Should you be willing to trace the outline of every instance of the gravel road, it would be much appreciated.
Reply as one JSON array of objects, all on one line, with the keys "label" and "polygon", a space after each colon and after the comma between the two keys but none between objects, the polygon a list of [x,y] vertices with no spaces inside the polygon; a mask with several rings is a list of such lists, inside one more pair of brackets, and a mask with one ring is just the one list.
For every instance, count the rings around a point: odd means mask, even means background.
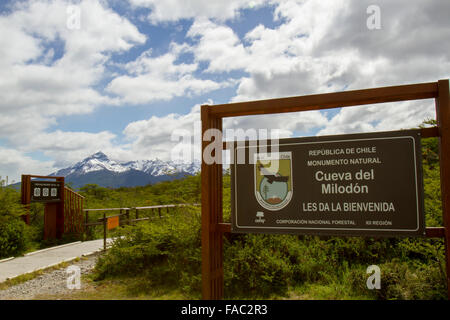
[{"label": "gravel road", "polygon": [[[0,300],[28,300],[35,299],[36,296],[43,295],[63,295],[70,294],[72,290],[67,288],[67,280],[69,275],[66,271],[66,267],[55,270],[44,271],[44,273],[31,280],[15,285],[4,290],[0,290]],[[95,266],[99,254],[95,254],[82,258],[78,261],[69,263],[71,265],[79,266],[82,276],[91,272]],[[83,281],[81,281],[81,290],[83,287]]]}]

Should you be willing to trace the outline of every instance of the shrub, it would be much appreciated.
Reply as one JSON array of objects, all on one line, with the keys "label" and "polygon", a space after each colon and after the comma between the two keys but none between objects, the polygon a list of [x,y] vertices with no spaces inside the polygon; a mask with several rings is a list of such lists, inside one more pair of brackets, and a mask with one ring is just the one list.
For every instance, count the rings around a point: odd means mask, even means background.
[{"label": "shrub", "polygon": [[26,213],[19,202],[19,194],[15,190],[8,188],[0,187],[0,258],[8,257],[22,253],[26,248],[28,241],[26,227],[25,223],[21,220],[20,216]]},{"label": "shrub", "polygon": [[187,209],[183,211],[168,215],[163,219],[149,223],[145,222],[136,225],[123,228],[117,234],[120,238],[116,239],[107,254],[100,259],[97,265],[95,279],[100,280],[109,275],[117,276],[122,275],[143,275],[154,284],[177,285],[185,292],[200,292],[201,284],[201,253],[200,222],[198,209]]},{"label": "shrub", "polygon": [[400,263],[397,261],[393,261],[379,266],[382,270],[381,285],[381,289],[376,291],[378,298],[383,299],[446,299],[446,289],[440,273],[439,267],[435,264],[428,265],[424,265],[418,268],[412,268],[406,263]]},{"label": "shrub", "polygon": [[3,219],[3,223],[0,223],[0,258],[4,258],[17,255],[23,252],[26,248],[27,240],[26,241],[25,223],[16,218],[17,219],[12,218],[7,220]]},{"label": "shrub", "polygon": [[288,257],[286,254],[287,246],[283,238],[264,235],[256,235],[250,234],[225,246],[225,282],[226,294],[231,297],[236,296],[254,296],[267,297],[273,294],[285,294],[291,281],[293,269]]},{"label": "shrub", "polygon": [[[334,297],[353,297],[357,296],[378,299],[441,299],[446,295],[443,262],[443,244],[441,240],[419,239],[389,239],[379,240],[359,238],[344,238],[283,235],[243,234],[232,234],[224,243],[224,288],[225,298],[267,298],[288,295],[290,287],[303,286],[307,287],[314,283],[327,288],[335,288]],[[195,213],[176,213],[150,223],[145,222],[134,226],[124,228],[117,234],[123,237],[116,239],[111,249],[100,260],[96,268],[96,279],[100,280],[109,276],[143,276],[153,285],[158,285],[178,287],[191,297],[200,297],[201,287],[201,236],[198,208]],[[366,268],[373,263],[379,265],[382,272],[382,290],[368,290],[366,286],[367,277]]]}]

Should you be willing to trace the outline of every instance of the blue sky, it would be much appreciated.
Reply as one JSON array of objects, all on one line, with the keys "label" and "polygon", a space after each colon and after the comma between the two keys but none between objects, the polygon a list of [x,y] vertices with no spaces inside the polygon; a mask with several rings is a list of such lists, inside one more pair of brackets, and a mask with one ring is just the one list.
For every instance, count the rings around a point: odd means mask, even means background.
[{"label": "blue sky", "polygon": [[[450,2],[437,0],[429,1],[383,0],[375,1],[379,12],[375,20],[372,12],[367,11],[373,1],[347,0],[302,1],[298,0],[165,0],[40,0],[18,1],[7,0],[0,2],[0,176],[9,176],[10,180],[18,180],[21,174],[48,174],[78,161],[100,150],[116,161],[160,158],[166,160],[173,158],[174,149],[199,151],[193,141],[181,145],[176,138],[181,134],[194,134],[199,121],[199,106],[206,103],[217,104],[431,81],[448,78],[450,67],[450,40],[450,23],[444,12],[450,12]],[[224,123],[226,128],[281,130],[283,137],[392,130],[417,126],[425,119],[434,117],[433,101],[417,101],[299,114],[227,119]],[[380,22],[378,28],[370,28],[368,20]]]}]

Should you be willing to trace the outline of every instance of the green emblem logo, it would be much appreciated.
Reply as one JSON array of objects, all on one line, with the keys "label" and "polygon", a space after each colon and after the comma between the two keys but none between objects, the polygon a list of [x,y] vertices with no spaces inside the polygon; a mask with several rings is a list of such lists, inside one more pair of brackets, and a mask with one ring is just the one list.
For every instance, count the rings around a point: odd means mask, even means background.
[{"label": "green emblem logo", "polygon": [[256,153],[254,156],[255,180],[255,195],[258,202],[262,207],[268,210],[275,211],[282,209],[289,203],[292,197],[293,193],[292,166],[292,156],[291,152],[281,152],[277,153]]}]

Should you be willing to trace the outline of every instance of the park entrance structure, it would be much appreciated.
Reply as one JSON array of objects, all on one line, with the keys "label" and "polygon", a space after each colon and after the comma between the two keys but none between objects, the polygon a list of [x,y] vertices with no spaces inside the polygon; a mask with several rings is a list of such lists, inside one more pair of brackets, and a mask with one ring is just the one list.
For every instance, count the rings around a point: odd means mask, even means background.
[{"label": "park entrance structure", "polygon": [[[441,177],[441,190],[443,217],[444,226],[439,228],[425,228],[426,237],[440,237],[445,239],[447,285],[450,299],[450,258],[449,254],[450,236],[450,111],[449,80],[440,80],[435,82],[360,90],[257,101],[210,106],[204,104],[201,109],[202,133],[202,167],[201,171],[202,179],[202,293],[204,299],[221,299],[223,295],[223,234],[231,232],[231,224],[223,222],[222,197],[222,161],[217,161],[211,164],[205,162],[204,154],[211,142],[204,138],[208,136],[208,130],[215,129],[222,131],[222,119],[228,117],[245,116],[318,110],[392,102],[426,99],[435,99],[437,127],[422,129],[420,133],[422,138],[433,137],[439,137],[439,149]],[[222,156],[220,150],[213,150],[211,156],[218,160]]]},{"label": "park entrance structure", "polygon": [[74,234],[79,235],[84,232],[84,220],[83,211],[84,197],[64,185],[64,177],[27,175],[22,175],[21,190],[22,203],[29,212],[23,218],[26,223],[30,223],[29,205],[33,202],[41,202],[45,204],[44,215],[44,239],[61,239],[64,234]]}]

